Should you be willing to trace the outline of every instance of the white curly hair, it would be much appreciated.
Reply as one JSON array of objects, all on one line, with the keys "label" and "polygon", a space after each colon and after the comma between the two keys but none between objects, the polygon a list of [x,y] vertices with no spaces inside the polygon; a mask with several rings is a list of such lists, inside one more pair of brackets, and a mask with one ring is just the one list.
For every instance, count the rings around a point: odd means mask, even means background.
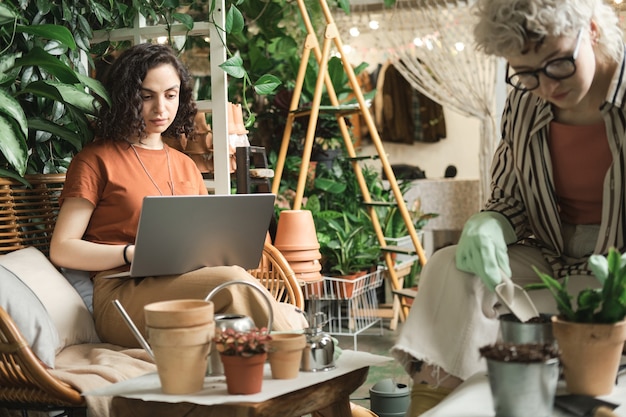
[{"label": "white curly hair", "polygon": [[528,46],[528,42],[537,42],[548,36],[575,36],[578,30],[587,28],[592,20],[596,23],[599,33],[597,52],[608,60],[616,61],[620,59],[623,49],[622,32],[618,23],[618,18],[613,8],[601,0],[477,0],[472,9],[477,22],[474,28],[474,35],[477,48],[488,54],[502,57],[520,54]]}]

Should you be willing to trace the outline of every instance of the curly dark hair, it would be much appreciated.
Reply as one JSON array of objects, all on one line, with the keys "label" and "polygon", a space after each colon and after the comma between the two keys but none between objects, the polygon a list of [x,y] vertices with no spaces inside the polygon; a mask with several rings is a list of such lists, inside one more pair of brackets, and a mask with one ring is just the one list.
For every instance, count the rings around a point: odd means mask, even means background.
[{"label": "curly dark hair", "polygon": [[115,60],[104,76],[102,81],[110,96],[112,106],[102,105],[96,125],[96,132],[100,140],[127,141],[138,134],[140,139],[146,137],[145,130],[145,123],[142,116],[143,101],[141,95],[141,89],[142,83],[149,70],[163,64],[171,64],[177,72],[181,81],[179,106],[176,117],[163,136],[178,138],[183,134],[189,136],[193,131],[193,123],[197,110],[193,95],[191,76],[186,68],[178,58],[171,46],[147,43],[143,43],[130,47],[120,54]]}]

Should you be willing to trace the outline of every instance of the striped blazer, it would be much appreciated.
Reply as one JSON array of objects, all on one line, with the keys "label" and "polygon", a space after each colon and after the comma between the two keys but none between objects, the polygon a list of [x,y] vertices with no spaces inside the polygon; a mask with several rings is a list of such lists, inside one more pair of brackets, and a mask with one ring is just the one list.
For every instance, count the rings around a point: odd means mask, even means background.
[{"label": "striped blazer", "polygon": [[[553,268],[555,276],[589,274],[585,262],[566,266],[561,257],[564,245],[561,233],[561,224],[555,192],[548,143],[550,121],[554,118],[550,104],[531,93],[513,90],[508,97],[501,124],[502,138],[496,150],[492,165],[491,195],[484,208],[505,214],[513,226],[520,241],[539,246]],[[626,67],[624,55],[611,83],[606,99],[601,108],[613,161],[604,180],[602,215],[599,234],[594,253],[606,254],[611,246],[623,251],[626,232],[626,198],[625,181],[626,159]]]}]

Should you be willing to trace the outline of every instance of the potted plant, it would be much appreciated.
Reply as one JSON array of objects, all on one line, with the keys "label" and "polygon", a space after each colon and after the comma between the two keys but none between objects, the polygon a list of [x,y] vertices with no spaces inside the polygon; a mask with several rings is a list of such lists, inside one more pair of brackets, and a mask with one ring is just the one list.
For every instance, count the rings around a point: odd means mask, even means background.
[{"label": "potted plant", "polygon": [[243,332],[230,328],[222,330],[217,330],[213,340],[216,349],[219,353],[224,369],[226,379],[228,394],[253,394],[261,391],[263,376],[263,369],[270,346],[271,337],[266,328],[254,328]]},{"label": "potted plant", "polygon": [[[351,213],[343,212],[340,217],[328,220],[326,224],[325,236],[329,238],[321,250],[324,257],[324,269],[328,270],[328,274],[337,279],[332,280],[333,291],[340,298],[351,298],[354,291],[361,289],[366,285],[366,281],[358,279],[375,269],[380,257],[380,247],[371,228],[371,220],[364,214],[359,217]],[[346,281],[356,281],[355,283]]]},{"label": "potted plant", "polygon": [[330,238],[326,243],[325,248],[326,259],[325,260],[328,264],[327,270],[333,275],[343,277],[353,275],[361,272],[365,273],[369,271],[371,267],[376,265],[380,255],[380,248],[375,240],[375,236],[371,233],[367,233],[365,221],[362,217],[360,218],[351,213],[343,212],[339,218],[327,220],[328,229],[335,233],[329,234]]},{"label": "potted plant", "polygon": [[581,394],[595,396],[609,394],[613,388],[626,336],[626,256],[620,254],[617,249],[611,248],[606,256],[594,254],[589,257],[588,264],[590,269],[602,285],[599,289],[588,288],[579,292],[576,299],[577,303],[576,308],[572,304],[572,296],[567,290],[568,276],[561,282],[535,269],[543,283],[528,285],[528,289],[548,288],[555,299],[559,314],[552,318],[554,336],[561,350],[561,358],[568,391],[574,394]]}]

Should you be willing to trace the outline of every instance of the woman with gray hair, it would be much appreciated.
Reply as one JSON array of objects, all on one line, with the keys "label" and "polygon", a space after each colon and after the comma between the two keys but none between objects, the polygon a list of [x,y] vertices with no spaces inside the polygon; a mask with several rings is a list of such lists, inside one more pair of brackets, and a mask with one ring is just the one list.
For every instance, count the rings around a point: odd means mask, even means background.
[{"label": "woman with gray hair", "polygon": [[[599,284],[588,270],[587,259],[593,253],[606,254],[611,246],[624,251],[626,235],[626,108],[626,69],[622,36],[615,11],[601,0],[477,0],[473,10],[477,21],[474,32],[478,50],[506,59],[506,82],[511,88],[502,117],[501,138],[493,159],[491,193],[482,211],[472,216],[465,225],[458,245],[444,248],[434,253],[422,272],[416,299],[392,353],[412,377],[413,383],[409,416],[417,416],[432,408],[465,379],[487,368],[478,351],[481,346],[495,342],[498,336],[498,301],[493,289],[506,277],[521,285],[540,282],[532,267],[556,277],[570,276],[569,286],[572,291]],[[556,307],[545,290],[530,293],[541,312],[556,312]]]}]

